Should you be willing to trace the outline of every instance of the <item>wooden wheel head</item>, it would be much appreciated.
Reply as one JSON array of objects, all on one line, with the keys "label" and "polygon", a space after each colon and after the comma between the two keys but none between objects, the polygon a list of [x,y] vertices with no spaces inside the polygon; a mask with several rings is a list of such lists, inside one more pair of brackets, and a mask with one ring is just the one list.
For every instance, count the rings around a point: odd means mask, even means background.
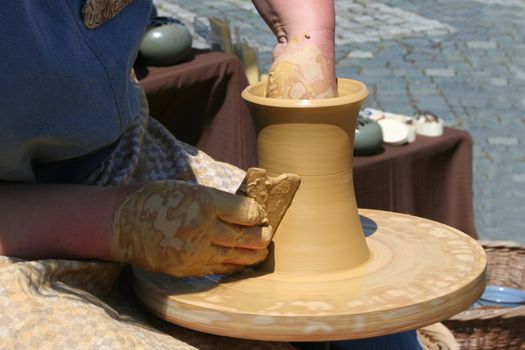
[{"label": "wooden wheel head", "polygon": [[358,216],[352,180],[352,158],[355,127],[360,106],[368,94],[363,83],[347,79],[338,79],[339,97],[320,100],[283,100],[264,98],[264,84],[249,87],[242,93],[253,114],[258,134],[260,165],[271,175],[294,173],[301,177],[301,184],[274,237],[274,251],[262,268],[232,276],[213,276],[179,279],[135,269],[137,294],[147,307],[162,318],[186,327],[215,334],[251,339],[297,341],[316,341],[354,339],[383,335],[413,329],[440,321],[465,309],[480,296],[484,288],[486,260],[482,247],[470,237],[443,224],[407,215],[363,209]]},{"label": "wooden wheel head", "polygon": [[136,293],[149,309],[162,318],[185,327],[220,335],[250,339],[285,341],[318,341],[356,339],[395,333],[428,325],[445,319],[465,309],[479,298],[484,289],[486,260],[483,248],[472,238],[443,224],[408,215],[372,210],[359,210],[370,251],[370,259],[356,268],[338,272],[305,275],[282,272],[262,273],[257,270],[227,277],[214,275],[201,278],[180,279],[135,269]]}]

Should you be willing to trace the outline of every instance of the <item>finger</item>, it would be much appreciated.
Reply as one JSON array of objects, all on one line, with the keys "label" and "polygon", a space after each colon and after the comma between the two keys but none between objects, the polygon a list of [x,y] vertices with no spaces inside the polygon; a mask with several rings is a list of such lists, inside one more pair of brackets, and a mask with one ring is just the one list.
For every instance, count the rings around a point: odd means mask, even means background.
[{"label": "finger", "polygon": [[255,226],[251,227],[243,227],[241,231],[242,234],[237,238],[235,247],[239,248],[256,249],[262,249],[267,248],[271,241],[273,237],[274,231],[272,226]]},{"label": "finger", "polygon": [[266,221],[266,215],[263,210],[253,199],[243,196],[239,196],[215,189],[210,188],[210,192],[215,204],[216,210],[216,214],[219,219],[228,223],[249,226],[261,224]]},{"label": "finger", "polygon": [[234,248],[263,249],[267,247],[273,238],[273,228],[270,226],[244,226],[224,224],[223,225],[220,230],[214,232],[211,238],[212,243],[219,246]]},{"label": "finger", "polygon": [[215,247],[215,251],[213,255],[214,263],[219,264],[230,264],[241,265],[245,266],[258,264],[265,260],[268,254],[268,249],[251,249],[237,248],[219,247]]}]

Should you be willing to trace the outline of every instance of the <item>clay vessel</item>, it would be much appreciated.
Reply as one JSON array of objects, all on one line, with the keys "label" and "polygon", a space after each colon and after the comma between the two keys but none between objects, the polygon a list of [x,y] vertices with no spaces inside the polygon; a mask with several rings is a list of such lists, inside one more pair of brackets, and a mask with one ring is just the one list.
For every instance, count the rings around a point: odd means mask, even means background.
[{"label": "clay vessel", "polygon": [[383,151],[383,135],[382,130],[379,124],[375,121],[369,118],[365,117],[359,117],[358,119],[355,136],[354,149],[354,155],[359,156],[364,156],[373,155],[379,153]]},{"label": "clay vessel", "polygon": [[168,17],[156,17],[151,19],[140,45],[140,59],[143,64],[154,66],[168,66],[176,64],[186,59],[191,55],[192,37],[187,27],[180,21],[174,18]]},{"label": "clay vessel", "polygon": [[338,79],[339,97],[317,100],[285,100],[265,98],[265,83],[249,87],[242,92],[255,118],[259,151],[260,165],[273,175],[292,171],[302,177],[301,185],[274,235],[273,250],[263,265],[229,276],[213,275],[201,277],[178,278],[134,268],[136,294],[147,308],[162,318],[182,326],[223,336],[276,341],[315,341],[357,339],[395,333],[428,325],[447,318],[465,309],[480,297],[484,288],[486,259],[482,247],[470,237],[450,227],[430,220],[397,213],[361,209],[358,214],[353,188],[352,173],[352,152],[358,109],[368,94],[366,88],[361,82],[345,79]]},{"label": "clay vessel", "polygon": [[296,274],[313,274],[332,273],[350,269],[368,261],[369,252],[360,223],[353,187],[352,162],[355,129],[359,110],[368,93],[364,83],[348,79],[338,79],[339,96],[334,98],[313,100],[270,99],[264,97],[266,83],[255,85],[244,90],[242,96],[247,101],[256,126],[260,168],[266,169],[271,176],[287,172],[295,173],[301,177],[301,184],[291,205],[275,233],[273,251],[262,267],[265,271],[286,272]]}]

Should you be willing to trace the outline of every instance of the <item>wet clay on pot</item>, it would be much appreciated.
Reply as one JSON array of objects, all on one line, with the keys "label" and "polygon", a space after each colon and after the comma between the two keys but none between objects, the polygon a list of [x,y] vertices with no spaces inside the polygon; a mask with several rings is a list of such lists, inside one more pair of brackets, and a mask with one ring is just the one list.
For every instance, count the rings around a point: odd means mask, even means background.
[{"label": "wet clay on pot", "polygon": [[366,87],[362,83],[347,79],[338,79],[338,97],[316,100],[287,100],[264,98],[265,84],[248,87],[243,93],[253,115],[258,133],[259,164],[268,174],[295,173],[301,177],[301,183],[275,234],[271,253],[265,263],[247,272],[226,277],[216,275],[199,278],[176,278],[135,269],[137,294],[149,310],[165,319],[183,326],[215,334],[252,339],[299,341],[355,339],[394,333],[435,323],[461,311],[478,299],[484,288],[485,256],[482,248],[475,240],[456,230],[440,223],[407,215],[373,210],[357,210],[354,193],[351,168],[355,126],[360,105],[367,95]]}]

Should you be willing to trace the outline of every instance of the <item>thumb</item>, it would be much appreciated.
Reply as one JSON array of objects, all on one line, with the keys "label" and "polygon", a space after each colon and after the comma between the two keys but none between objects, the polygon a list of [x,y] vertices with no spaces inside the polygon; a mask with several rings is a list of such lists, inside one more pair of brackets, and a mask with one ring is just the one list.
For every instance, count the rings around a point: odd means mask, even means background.
[{"label": "thumb", "polygon": [[237,195],[211,188],[210,189],[210,193],[215,205],[217,217],[221,220],[228,223],[246,226],[250,226],[259,225],[267,223],[267,217],[264,209],[251,198]]}]

